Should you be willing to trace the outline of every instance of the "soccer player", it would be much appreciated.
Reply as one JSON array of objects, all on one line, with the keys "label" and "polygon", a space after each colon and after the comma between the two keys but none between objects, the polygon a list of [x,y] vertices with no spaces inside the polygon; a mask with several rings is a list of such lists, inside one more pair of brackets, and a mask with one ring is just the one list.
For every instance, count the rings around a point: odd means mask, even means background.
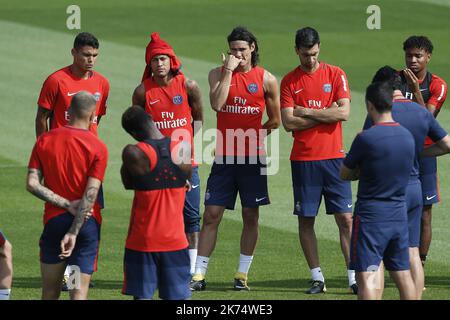
[{"label": "soccer player", "polygon": [[[35,124],[36,138],[50,129],[58,128],[68,124],[69,118],[68,110],[72,97],[78,92],[82,90],[87,91],[94,95],[96,102],[96,112],[90,130],[97,135],[97,127],[100,122],[101,117],[106,114],[106,103],[109,93],[109,84],[107,79],[99,73],[93,70],[99,53],[99,42],[95,36],[86,32],[82,32],[76,36],[73,47],[71,51],[73,58],[72,64],[61,69],[50,75],[43,84],[38,101],[38,107]],[[70,270],[69,266],[65,272],[65,276],[63,286],[63,291],[67,291],[67,286],[66,281],[69,276]],[[99,201],[103,209],[103,189],[100,188],[99,197]]]},{"label": "soccer player", "polygon": [[0,300],[9,300],[10,298],[12,282],[13,275],[12,252],[12,247],[10,243],[0,229]]},{"label": "soccer player", "polygon": [[40,239],[40,252],[41,270],[43,286],[42,291],[42,299],[58,299],[61,291],[61,285],[66,265],[76,266],[75,271],[80,270],[74,274],[75,283],[74,287],[69,286],[70,299],[87,299],[90,279],[95,267],[100,235],[101,213],[99,204],[96,200],[99,189],[105,173],[108,155],[106,145],[88,130],[96,114],[96,100],[94,96],[84,90],[73,96],[69,110],[70,121],[68,125],[54,129],[41,135],[37,140],[32,152],[28,167],[27,190],[37,197],[45,201],[44,229]]},{"label": "soccer player", "polygon": [[[284,77],[281,83],[281,112],[284,128],[293,134],[294,142],[290,158],[294,196],[294,215],[298,215],[299,235],[301,246],[311,272],[311,286],[305,293],[316,294],[326,291],[325,280],[321,270],[314,225],[323,195],[327,214],[333,214],[339,229],[341,248],[348,269],[352,216],[352,199],[350,182],[342,180],[338,175],[344,156],[342,136],[342,121],[348,120],[350,113],[350,91],[346,74],[338,67],[319,61],[320,41],[318,32],[310,26],[297,31],[295,39],[295,49],[301,64]],[[352,292],[356,294],[357,290],[354,270],[348,270],[348,283]]]},{"label": "soccer player", "polygon": [[[153,33],[146,49],[146,66],[141,84],[134,91],[132,100],[134,105],[140,105],[151,115],[157,127],[163,135],[175,139],[183,139],[193,144],[193,136],[201,129],[203,118],[202,103],[200,90],[196,82],[184,76],[180,71],[181,65],[170,44],[161,39],[158,33]],[[198,165],[194,162],[194,151],[192,157],[193,169],[190,181],[192,188],[186,195],[184,210],[185,231],[189,242],[189,253],[191,264],[191,274],[194,273],[200,227],[200,182],[198,170]]]},{"label": "soccer player", "polygon": [[[241,198],[243,226],[240,243],[240,252],[239,265],[234,278],[234,290],[250,290],[247,284],[248,274],[253,258],[258,236],[259,206],[270,204],[267,183],[264,140],[267,133],[277,128],[280,124],[279,91],[277,80],[270,72],[258,66],[259,57],[257,39],[250,31],[243,27],[235,27],[227,38],[229,49],[228,55],[222,54],[223,65],[211,70],[209,74],[210,96],[211,107],[217,114],[217,136],[214,162],[208,179],[205,197],[205,209],[200,237],[196,269],[191,285],[191,290],[204,290],[206,286],[205,277],[210,257],[215,247],[219,225],[226,208],[233,211],[238,191]],[[262,124],[263,113],[267,112],[268,120]]]},{"label": "soccer player", "polygon": [[[447,92],[447,85],[444,80],[428,71],[427,67],[432,55],[433,50],[433,46],[430,40],[424,36],[411,36],[404,42],[403,47],[405,54],[405,61],[406,67],[402,73],[402,86],[401,91],[406,98],[413,100],[426,108],[435,117],[437,117],[446,98]],[[437,162],[435,157],[428,157],[420,160],[420,179],[422,184],[423,204],[423,209],[419,252],[423,266],[425,263],[432,239],[432,204],[440,202],[440,197],[438,189],[437,168]],[[428,146],[432,144],[431,140],[427,139],[424,145]]]},{"label": "soccer player", "polygon": [[392,86],[387,82],[374,82],[366,89],[366,103],[368,113],[374,124],[371,128],[363,131],[355,138],[342,166],[340,175],[343,180],[359,180],[357,199],[355,206],[352,232],[350,268],[356,270],[356,276],[358,287],[358,300],[375,300],[379,298],[377,284],[374,280],[381,262],[383,262],[395,282],[400,294],[400,300],[410,300],[416,298],[415,289],[409,268],[408,245],[408,222],[406,206],[406,191],[415,157],[415,142],[410,132],[392,119]]},{"label": "soccer player", "polygon": [[152,299],[156,289],[159,289],[159,298],[166,300],[181,300],[189,298],[191,294],[189,287],[191,276],[189,271],[190,265],[188,250],[188,243],[184,229],[183,214],[186,192],[185,187],[192,168],[191,161],[190,142],[173,141],[160,132],[151,117],[140,106],[132,106],[126,110],[122,117],[122,127],[139,142],[135,145],[127,145],[124,149],[122,155],[123,162],[121,172],[122,181],[126,189],[135,190],[130,222],[126,244],[124,260],[124,283],[122,293],[133,296],[137,299]]},{"label": "soccer player", "polygon": [[[405,99],[400,90],[402,86],[400,77],[394,69],[388,66],[379,69],[373,78],[372,82],[389,81],[394,89],[393,96],[393,103],[392,112],[394,120],[410,131],[414,137],[416,150],[414,164],[409,183],[408,183],[406,195],[408,215],[409,231],[409,247],[410,267],[417,293],[418,300],[421,297],[424,285],[424,280],[423,269],[419,255],[420,229],[422,210],[421,184],[419,178],[419,156],[423,148],[426,137],[429,136],[432,141],[438,142],[448,136],[435,119],[427,110],[415,102]],[[368,116],[364,125],[364,129],[369,129],[373,122]]]}]

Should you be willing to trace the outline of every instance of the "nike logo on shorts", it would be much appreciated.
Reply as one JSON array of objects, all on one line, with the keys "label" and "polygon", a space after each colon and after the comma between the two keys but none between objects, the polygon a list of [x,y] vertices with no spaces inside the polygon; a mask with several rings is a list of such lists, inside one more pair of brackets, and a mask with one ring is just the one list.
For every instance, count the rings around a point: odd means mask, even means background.
[{"label": "nike logo on shorts", "polygon": [[198,185],[192,185],[192,189],[194,189],[200,186]]},{"label": "nike logo on shorts", "polygon": [[350,208],[354,205],[351,204],[347,204],[347,207]]},{"label": "nike logo on shorts", "polygon": [[262,201],[263,200],[267,198],[265,197],[261,198],[256,198],[255,201],[258,202]]},{"label": "nike logo on shorts", "polygon": [[426,200],[430,200],[436,197],[436,195],[434,195],[430,197],[428,196],[426,196]]}]

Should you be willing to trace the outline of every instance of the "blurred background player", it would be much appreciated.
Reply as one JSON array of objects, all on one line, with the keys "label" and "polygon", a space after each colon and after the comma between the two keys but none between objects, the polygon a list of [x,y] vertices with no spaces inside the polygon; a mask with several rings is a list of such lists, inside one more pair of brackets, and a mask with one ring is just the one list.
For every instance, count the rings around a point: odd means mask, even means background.
[{"label": "blurred background player", "polygon": [[[316,235],[314,229],[315,217],[317,216],[322,197],[324,197],[326,213],[333,214],[339,230],[341,249],[348,269],[352,216],[352,198],[350,181],[342,181],[338,174],[344,157],[344,150],[342,138],[342,121],[348,120],[350,115],[350,91],[346,75],[342,69],[319,61],[320,41],[318,32],[314,28],[307,27],[297,31],[295,39],[295,49],[301,64],[284,77],[281,83],[281,114],[285,129],[293,134],[294,142],[290,158],[291,162],[294,197],[294,215],[298,216],[300,244],[311,272],[311,286],[305,293],[316,294],[326,291],[325,280],[320,266]],[[348,270],[348,283],[352,293],[357,294],[357,288],[354,270]]]},{"label": "blurred background player", "polygon": [[[99,53],[99,42],[95,36],[87,32],[83,32],[78,34],[75,38],[73,47],[71,51],[73,58],[72,64],[61,69],[53,73],[47,78],[42,87],[38,101],[38,108],[35,122],[36,138],[51,129],[57,128],[68,124],[69,118],[68,110],[72,97],[78,92],[83,90],[92,93],[96,100],[96,109],[94,118],[90,130],[97,135],[97,128],[100,122],[101,117],[106,114],[106,103],[109,93],[109,82],[104,76],[93,70]],[[65,270],[65,276],[63,286],[63,291],[67,291],[67,286],[66,281],[70,273],[70,266]],[[103,191],[101,187],[99,194],[99,200],[103,209]]]},{"label": "blurred background player", "polygon": [[190,146],[189,142],[172,141],[158,130],[155,123],[147,113],[140,106],[132,106],[126,110],[122,117],[122,127],[139,142],[135,145],[127,145],[124,149],[122,155],[123,162],[121,172],[122,181],[126,189],[135,191],[124,257],[124,283],[122,293],[133,296],[137,299],[152,299],[155,291],[159,289],[159,298],[166,300],[184,300],[191,296],[189,284],[191,278],[187,239],[184,231],[183,210],[186,194],[186,184],[192,170]]},{"label": "blurred background player", "polygon": [[[238,269],[234,277],[234,290],[249,290],[247,279],[258,237],[259,206],[270,204],[267,183],[267,175],[262,172],[265,168],[265,156],[264,137],[272,130],[278,128],[280,122],[279,99],[279,90],[276,78],[268,71],[258,66],[259,57],[257,39],[250,31],[243,27],[235,27],[227,38],[230,52],[226,56],[222,54],[223,65],[211,70],[209,74],[210,96],[211,107],[217,114],[217,140],[215,152],[215,158],[207,184],[205,196],[205,209],[199,243],[199,248],[195,271],[191,285],[191,290],[204,290],[206,286],[205,277],[210,257],[216,245],[218,228],[226,208],[233,211],[238,191],[241,200],[243,225],[240,243],[240,256]],[[268,120],[262,125],[263,112],[267,112]]]},{"label": "blurred background player", "polygon": [[[447,85],[444,80],[436,75],[429,72],[427,67],[433,52],[433,46],[431,41],[425,36],[410,36],[403,44],[403,49],[405,53],[405,61],[406,67],[402,73],[402,86],[401,91],[406,98],[413,100],[423,106],[436,117],[439,113],[447,95]],[[435,157],[427,157],[420,160],[420,178],[422,186],[423,202],[423,209],[419,250],[422,263],[424,266],[431,243],[432,235],[432,204],[440,202],[437,173],[437,162]],[[424,145],[428,146],[432,144],[431,140],[427,139]]]},{"label": "blurred background player", "polygon": [[[105,173],[108,155],[106,146],[98,137],[88,130],[95,116],[96,106],[96,100],[94,96],[84,90],[74,95],[68,112],[70,117],[69,124],[52,130],[41,135],[37,140],[32,152],[28,167],[27,190],[40,199],[45,201],[44,229],[40,239],[40,250],[41,272],[43,285],[42,292],[42,299],[58,299],[61,291],[61,285],[66,265],[76,265],[80,272],[79,281],[74,287],[69,286],[70,298],[76,300],[87,298],[90,279],[95,267],[100,237],[100,227],[102,219],[99,204],[97,200],[98,191]],[[87,219],[91,214],[93,208],[92,219]]]},{"label": "blurred background player", "polygon": [[408,221],[406,205],[406,192],[415,157],[415,143],[413,137],[409,131],[393,120],[391,111],[393,90],[391,84],[387,82],[374,82],[366,89],[366,103],[369,116],[373,120],[374,125],[356,136],[342,166],[340,176],[346,180],[359,180],[357,199],[355,207],[352,232],[351,258],[350,267],[355,270],[358,287],[358,300],[371,300],[382,299],[377,293],[381,282],[376,276],[378,275],[376,268],[380,268],[382,260],[398,288],[401,300],[411,300],[417,298],[414,285],[410,271],[408,249]]},{"label": "blurred background player", "polygon": [[12,253],[12,247],[10,243],[0,229],[0,300],[9,300],[10,298],[12,283],[13,274]]},{"label": "blurred background player", "polygon": [[[146,66],[141,84],[134,91],[132,100],[134,105],[140,105],[152,118],[157,127],[164,136],[189,142],[193,148],[193,136],[202,128],[203,116],[202,103],[200,89],[195,81],[187,78],[180,70],[181,64],[170,45],[159,37],[159,33],[153,33],[146,49]],[[191,274],[194,273],[200,227],[200,181],[197,164],[195,163],[193,150],[192,155],[192,174],[190,181],[192,188],[186,195],[184,210],[185,231],[189,242],[189,253],[191,264]]]}]

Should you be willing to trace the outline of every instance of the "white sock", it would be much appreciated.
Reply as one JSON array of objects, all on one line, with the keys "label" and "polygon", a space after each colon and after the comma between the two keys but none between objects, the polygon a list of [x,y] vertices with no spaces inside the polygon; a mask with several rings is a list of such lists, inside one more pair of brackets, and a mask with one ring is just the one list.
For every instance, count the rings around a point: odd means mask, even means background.
[{"label": "white sock", "polygon": [[71,270],[70,265],[67,265],[64,273],[64,277],[68,277],[66,278],[70,277]]},{"label": "white sock", "polygon": [[190,265],[190,271],[191,275],[193,275],[195,271],[196,262],[197,254],[198,250],[196,249],[189,249]]},{"label": "white sock", "polygon": [[209,261],[209,257],[206,257],[197,255],[195,267],[195,274],[199,274],[206,275],[208,265]]},{"label": "white sock", "polygon": [[10,298],[11,289],[0,289],[0,300],[9,300]]},{"label": "white sock", "polygon": [[253,256],[251,256],[240,254],[239,264],[238,271],[239,272],[246,274],[248,274],[253,258]]},{"label": "white sock", "polygon": [[312,280],[315,281],[320,281],[324,282],[325,281],[320,267],[318,267],[310,270],[311,272]]},{"label": "white sock", "polygon": [[349,287],[354,284],[356,283],[355,274],[355,270],[349,270],[351,269],[347,270],[348,273],[348,277]]}]

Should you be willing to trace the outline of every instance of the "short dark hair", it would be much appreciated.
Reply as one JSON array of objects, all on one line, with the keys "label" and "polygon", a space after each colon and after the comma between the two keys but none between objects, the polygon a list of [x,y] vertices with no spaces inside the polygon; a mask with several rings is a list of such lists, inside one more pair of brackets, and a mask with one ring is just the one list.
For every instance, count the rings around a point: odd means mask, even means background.
[{"label": "short dark hair", "polygon": [[320,44],[320,38],[318,33],[314,28],[310,27],[306,27],[301,29],[297,30],[295,38],[295,44],[297,49],[302,48],[308,48],[308,49],[312,47],[316,44]]},{"label": "short dark hair", "polygon": [[126,132],[133,136],[138,140],[141,141],[147,138],[148,133],[147,132],[150,127],[151,116],[140,106],[135,105],[130,107],[123,113],[121,121],[122,122],[122,126]]},{"label": "short dark hair", "polygon": [[372,80],[372,83],[377,82],[389,82],[394,90],[401,90],[402,88],[402,80],[400,74],[393,68],[387,65],[378,70],[375,74]]},{"label": "short dark hair", "polygon": [[251,63],[254,68],[258,63],[259,61],[259,50],[256,37],[245,27],[239,26],[235,28],[231,32],[227,37],[228,44],[229,43],[233,41],[246,41],[249,45],[254,44],[255,48],[253,52],[252,51]]},{"label": "short dark hair", "polygon": [[431,54],[433,50],[433,45],[431,41],[425,36],[410,36],[403,44],[403,50],[406,51],[406,50],[415,48],[422,49]]},{"label": "short dark hair", "polygon": [[369,101],[373,104],[376,110],[380,113],[384,113],[392,110],[393,96],[393,90],[391,84],[388,82],[374,82],[367,87],[366,92],[366,97],[365,95],[366,103]]},{"label": "short dark hair", "polygon": [[90,33],[86,32],[82,32],[77,35],[74,41],[74,43],[73,47],[78,50],[79,49],[85,46],[90,46],[96,49],[100,48],[99,47],[99,42],[97,38],[93,35]]}]

